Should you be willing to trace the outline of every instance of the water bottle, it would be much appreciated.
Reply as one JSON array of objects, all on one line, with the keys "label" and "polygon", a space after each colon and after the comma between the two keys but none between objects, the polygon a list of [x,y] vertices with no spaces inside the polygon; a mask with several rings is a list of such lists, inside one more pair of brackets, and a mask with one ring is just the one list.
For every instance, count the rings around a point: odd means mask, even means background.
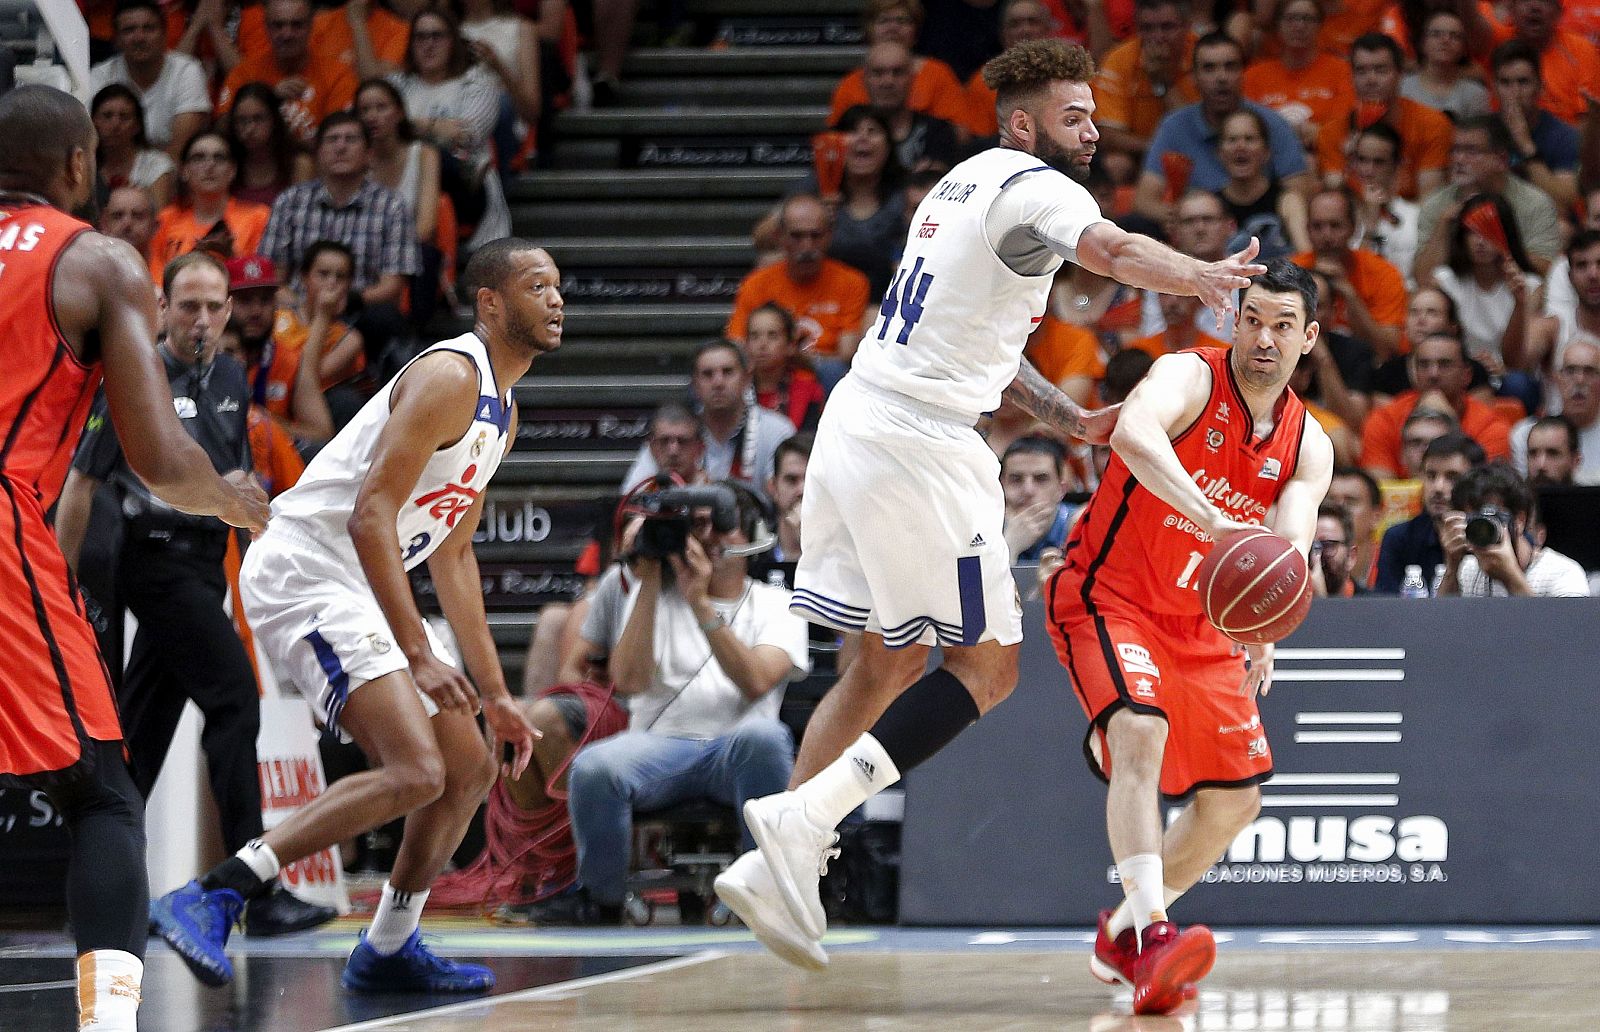
[{"label": "water bottle", "polygon": [[1404,598],[1428,598],[1430,594],[1426,583],[1423,578],[1421,565],[1406,565],[1399,595]]}]

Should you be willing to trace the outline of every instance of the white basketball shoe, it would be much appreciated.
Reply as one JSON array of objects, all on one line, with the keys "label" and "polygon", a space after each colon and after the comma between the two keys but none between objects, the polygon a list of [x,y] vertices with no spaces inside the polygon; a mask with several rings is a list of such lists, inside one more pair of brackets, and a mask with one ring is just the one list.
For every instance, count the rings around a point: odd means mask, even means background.
[{"label": "white basketball shoe", "polygon": [[839,856],[838,835],[831,830],[819,827],[808,817],[802,800],[792,791],[746,801],[743,811],[745,822],[765,859],[782,898],[800,929],[813,939],[820,940],[826,929],[826,916],[820,900],[819,881],[830,859]]},{"label": "white basketball shoe", "polygon": [[805,934],[791,916],[760,850],[753,850],[742,855],[715,879],[714,886],[719,898],[746,926],[760,943],[780,959],[809,971],[822,971],[828,966],[829,959],[819,942]]}]

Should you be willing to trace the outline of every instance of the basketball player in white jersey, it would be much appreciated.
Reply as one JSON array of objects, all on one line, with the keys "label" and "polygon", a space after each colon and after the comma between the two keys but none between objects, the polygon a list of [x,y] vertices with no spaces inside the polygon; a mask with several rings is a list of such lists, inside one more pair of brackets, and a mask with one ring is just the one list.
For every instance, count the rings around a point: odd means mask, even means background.
[{"label": "basketball player in white jersey", "polygon": [[[373,920],[347,963],[342,982],[352,992],[480,991],[494,984],[489,968],[437,958],[421,943],[417,925],[432,882],[454,851],[496,776],[498,743],[515,746],[509,773],[519,775],[529,762],[535,732],[507,691],[487,624],[471,539],[479,521],[487,484],[516,435],[512,388],[537,356],[560,347],[563,315],[559,273],[547,252],[514,237],[492,243],[474,254],[463,277],[476,302],[476,325],[471,333],[434,345],[412,360],[314,459],[296,486],[274,500],[272,528],[247,551],[239,583],[247,616],[280,681],[290,682],[307,698],[320,724],[361,745],[373,768],[337,781],[318,799],[205,875],[156,901],[151,920],[202,981],[221,986],[234,976],[224,946],[241,907],[287,864],[395,819],[407,817],[398,856]],[[406,571],[425,561],[465,660],[466,672],[456,669],[415,607]],[[490,733],[487,743],[475,719],[481,711]]]},{"label": "basketball player in white jersey", "polygon": [[[1224,320],[1234,292],[1265,270],[1254,262],[1257,243],[1219,262],[1203,263],[1107,222],[1083,186],[1099,135],[1093,124],[1092,60],[1082,48],[1053,39],[1024,42],[988,63],[983,78],[997,93],[1000,144],[954,167],[929,193],[913,217],[899,270],[846,378],[830,397],[814,446],[802,510],[803,546],[792,607],[814,622],[864,634],[860,655],[824,699],[808,726],[789,792],[747,802],[745,818],[760,848],[738,859],[716,883],[721,898],[785,958],[815,969],[827,961],[817,944],[826,928],[817,884],[838,839],[833,829],[848,813],[937,751],[1009,694],[1017,681],[1021,610],[1002,533],[1003,503],[997,459],[972,427],[1005,398],[1059,430],[1098,442],[1108,440],[1116,412],[1084,413],[1021,358],[1026,338],[1042,317],[1053,276],[1065,259],[1133,286],[1200,298]],[[928,650],[943,647],[943,666],[927,674]]]}]

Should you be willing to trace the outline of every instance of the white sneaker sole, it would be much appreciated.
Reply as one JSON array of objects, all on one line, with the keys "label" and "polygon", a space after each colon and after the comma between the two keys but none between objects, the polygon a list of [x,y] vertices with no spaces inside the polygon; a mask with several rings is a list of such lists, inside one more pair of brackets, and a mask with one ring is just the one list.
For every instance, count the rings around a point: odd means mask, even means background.
[{"label": "white sneaker sole", "polygon": [[1100,960],[1097,956],[1091,954],[1089,961],[1090,972],[1097,979],[1105,984],[1126,986],[1131,988],[1132,983],[1122,976],[1116,969]]},{"label": "white sneaker sole", "polygon": [[767,862],[769,870],[790,913],[800,930],[815,940],[820,940],[827,929],[825,922],[818,927],[801,893],[796,879],[785,861],[785,852],[775,829],[768,824],[765,812],[757,805],[760,800],[748,800],[743,811],[746,825]]},{"label": "white sneaker sole", "polygon": [[715,880],[714,885],[718,897],[748,928],[760,944],[780,959],[801,969],[816,972],[827,969],[829,958],[818,942],[800,937],[798,928],[786,927],[779,916],[773,913],[771,905],[740,880],[722,875]]}]

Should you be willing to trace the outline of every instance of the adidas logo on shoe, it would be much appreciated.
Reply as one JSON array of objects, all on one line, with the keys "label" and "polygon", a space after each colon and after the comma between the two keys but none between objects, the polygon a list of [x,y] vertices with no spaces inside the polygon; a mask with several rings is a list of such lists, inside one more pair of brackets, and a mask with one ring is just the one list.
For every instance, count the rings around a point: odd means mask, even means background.
[{"label": "adidas logo on shoe", "polygon": [[980,533],[975,535],[968,546],[973,548],[983,546],[985,542],[983,537]]},{"label": "adidas logo on shoe", "polygon": [[861,757],[855,757],[854,762],[867,779],[870,781],[875,777],[875,764]]}]

